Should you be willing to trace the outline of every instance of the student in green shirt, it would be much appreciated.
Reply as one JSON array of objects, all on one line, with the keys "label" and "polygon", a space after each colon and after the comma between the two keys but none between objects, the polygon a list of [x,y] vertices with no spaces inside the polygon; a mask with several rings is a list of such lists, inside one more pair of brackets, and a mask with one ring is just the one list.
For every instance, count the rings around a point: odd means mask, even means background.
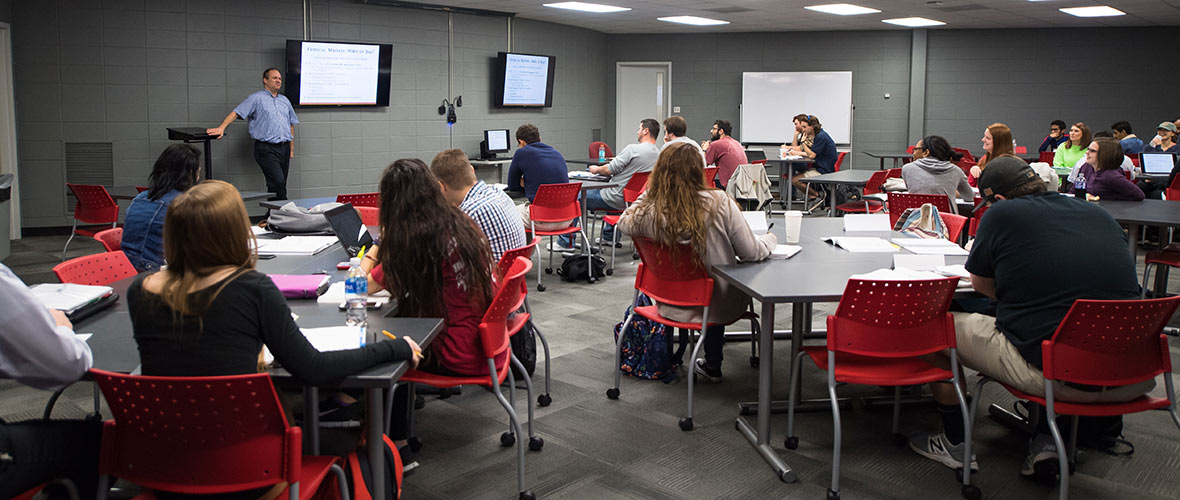
[{"label": "student in green shirt", "polygon": [[1087,147],[1092,140],[1092,135],[1090,129],[1082,122],[1078,122],[1071,127],[1069,133],[1069,140],[1063,143],[1056,149],[1053,163],[1053,168],[1072,168],[1079,160],[1085,156]]}]

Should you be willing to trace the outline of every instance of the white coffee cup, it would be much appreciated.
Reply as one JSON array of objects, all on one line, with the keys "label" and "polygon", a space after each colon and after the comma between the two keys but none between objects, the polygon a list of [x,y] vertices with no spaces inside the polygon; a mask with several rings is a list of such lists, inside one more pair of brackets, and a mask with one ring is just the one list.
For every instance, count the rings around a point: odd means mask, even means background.
[{"label": "white coffee cup", "polygon": [[801,224],[803,213],[797,210],[790,210],[785,212],[785,229],[786,237],[785,239],[787,244],[798,244],[800,240]]}]

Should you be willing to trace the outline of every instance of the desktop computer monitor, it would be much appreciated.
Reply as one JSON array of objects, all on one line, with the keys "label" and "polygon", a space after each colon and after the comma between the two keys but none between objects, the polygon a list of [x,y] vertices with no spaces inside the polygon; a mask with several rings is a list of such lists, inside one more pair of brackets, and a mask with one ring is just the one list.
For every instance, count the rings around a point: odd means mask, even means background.
[{"label": "desktop computer monitor", "polygon": [[495,158],[498,153],[506,153],[510,151],[509,134],[509,130],[505,129],[496,129],[492,130],[484,130],[484,139],[480,145],[480,159],[490,159]]}]

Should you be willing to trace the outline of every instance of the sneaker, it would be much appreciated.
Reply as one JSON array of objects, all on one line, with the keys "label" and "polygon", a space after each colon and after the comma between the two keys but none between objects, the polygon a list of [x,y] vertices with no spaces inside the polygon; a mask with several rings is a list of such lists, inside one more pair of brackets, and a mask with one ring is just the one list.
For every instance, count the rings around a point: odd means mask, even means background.
[{"label": "sneaker", "polygon": [[720,383],[723,379],[721,370],[718,368],[712,368],[708,367],[704,359],[697,359],[694,364],[694,374],[701,379],[701,381],[712,383]]},{"label": "sneaker", "polygon": [[808,212],[813,212],[819,209],[823,204],[826,198],[826,192],[821,190],[817,192],[817,196],[813,199],[809,199],[806,207]]},{"label": "sneaker", "polygon": [[1050,483],[1056,482],[1059,471],[1059,457],[1055,443],[1051,435],[1045,434],[1037,434],[1029,443],[1029,452],[1024,461],[1020,474],[1024,477]]},{"label": "sneaker", "polygon": [[576,249],[572,247],[568,247],[564,245],[559,241],[555,241],[547,246],[547,249],[552,252],[556,252],[571,253],[576,251]]},{"label": "sneaker", "polygon": [[[957,445],[952,445],[943,433],[935,434],[921,433],[910,438],[909,447],[919,454],[953,469],[963,468],[962,457],[965,450],[965,442]],[[978,464],[973,453],[970,465],[972,471],[978,471]]]},{"label": "sneaker", "polygon": [[[605,246],[609,247],[612,243],[612,239],[595,238],[595,244],[601,246]],[[618,242],[614,242],[615,248],[622,248],[622,243]]]}]

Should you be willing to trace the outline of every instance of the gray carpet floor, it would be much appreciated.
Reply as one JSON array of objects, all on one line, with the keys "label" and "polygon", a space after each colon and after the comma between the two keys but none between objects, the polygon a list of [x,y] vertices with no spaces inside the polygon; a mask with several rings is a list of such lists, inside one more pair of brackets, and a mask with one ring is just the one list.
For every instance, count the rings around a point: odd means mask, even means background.
[{"label": "gray carpet floor", "polygon": [[[620,251],[614,275],[596,284],[559,282],[554,275],[545,275],[546,293],[529,292],[536,323],[548,337],[552,351],[552,405],[535,409],[534,425],[545,442],[544,451],[527,453],[527,483],[539,497],[558,499],[614,498],[627,499],[824,498],[830,479],[833,442],[831,412],[800,413],[797,417],[798,450],[785,450],[786,415],[773,416],[771,443],[800,478],[793,484],[782,483],[734,427],[738,402],[756,400],[757,370],[749,365],[749,342],[727,343],[723,384],[697,384],[695,431],[681,432],[676,423],[685,411],[686,382],[669,383],[624,378],[620,400],[608,400],[604,393],[611,383],[613,358],[612,331],[632,297],[635,264],[626,248]],[[416,455],[421,466],[405,476],[404,499],[515,498],[515,450],[499,447],[499,435],[508,427],[505,413],[489,393],[469,386],[462,394],[445,399],[427,395],[428,405],[418,413],[419,432],[425,447]],[[891,409],[886,405],[856,406],[844,412],[841,489],[844,499],[958,499],[960,490],[951,470],[892,443],[890,436]],[[1126,417],[1126,438],[1136,446],[1133,457],[1118,457],[1083,449],[1071,483],[1072,499],[1180,499],[1180,434],[1166,412],[1154,411]],[[1018,474],[1027,439],[984,416],[977,416],[975,436],[981,470],[975,477],[986,499],[1051,499],[1057,497],[1056,487],[1021,479]],[[29,284],[56,281],[50,269],[57,261],[65,236],[43,236],[17,240],[6,263]],[[38,417],[49,393],[0,380],[0,417],[10,421]],[[55,418],[81,418],[90,406],[90,384],[79,383],[67,390],[54,413]],[[938,418],[930,405],[903,408],[902,432],[938,430]],[[786,399],[789,343],[779,341],[775,349],[775,399]],[[808,365],[804,370],[804,397],[825,396],[825,374]],[[993,384],[982,394],[982,402],[1012,406],[1013,398]],[[70,257],[102,251],[97,242],[82,237],[71,244]],[[887,395],[878,387],[841,386],[840,395]],[[818,328],[835,304],[816,304],[814,319]],[[778,329],[790,328],[790,307],[778,307]],[[543,358],[532,383],[543,388]],[[524,413],[523,391],[518,391],[518,411]],[[1180,360],[1177,341],[1172,340],[1173,359]],[[1170,290],[1180,290],[1180,280],[1173,278]],[[737,324],[730,330],[748,330],[748,324]]]}]

